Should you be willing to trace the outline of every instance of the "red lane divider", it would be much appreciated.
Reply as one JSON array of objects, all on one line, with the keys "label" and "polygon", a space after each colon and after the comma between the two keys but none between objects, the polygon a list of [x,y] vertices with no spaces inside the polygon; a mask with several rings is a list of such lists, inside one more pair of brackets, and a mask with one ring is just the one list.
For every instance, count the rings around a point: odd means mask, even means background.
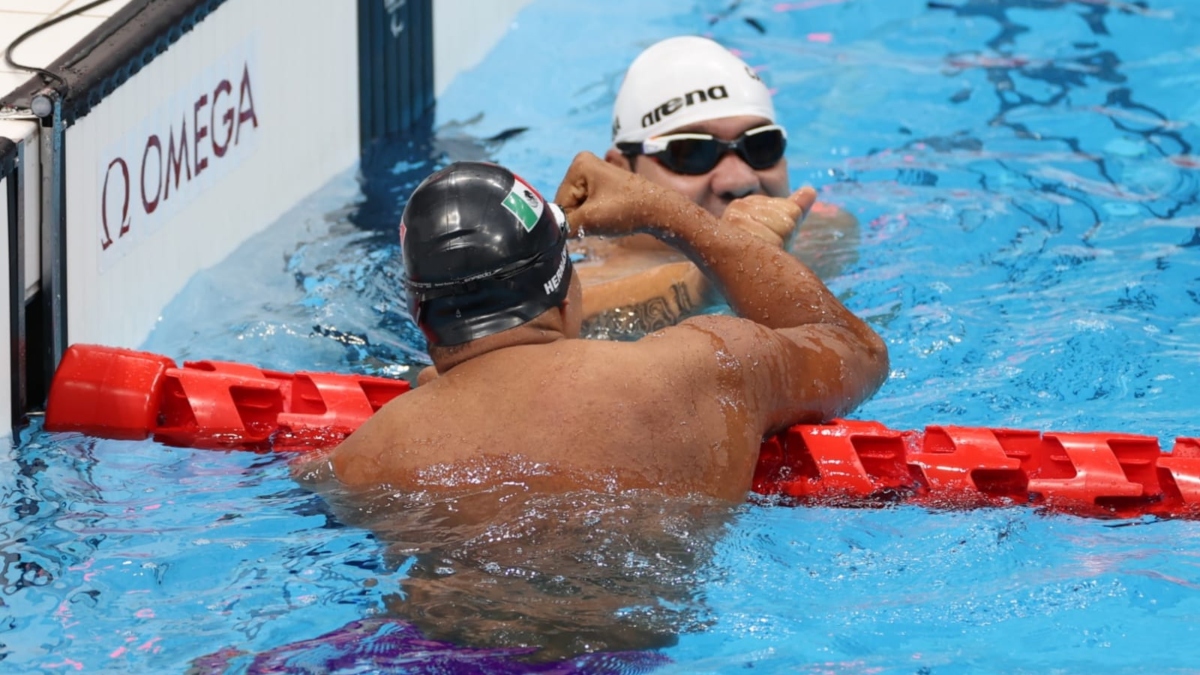
[{"label": "red lane divider", "polygon": [[[1178,438],[1173,453],[1162,453],[1155,437],[1118,433],[1043,433],[1016,429],[930,426],[923,431],[897,431],[871,421],[837,420],[827,425],[797,425],[764,442],[754,479],[754,491],[802,504],[873,505],[904,501],[941,509],[1025,504],[1094,517],[1200,517],[1200,438]],[[307,451],[336,445],[391,399],[410,390],[407,382],[374,377],[320,373],[284,373],[236,363],[209,361],[185,362],[182,368],[166,357],[132,350],[76,344],[68,349],[52,382],[44,426],[48,431],[75,431],[98,437],[132,440],[150,438],[167,445],[216,449]]]},{"label": "red lane divider", "polygon": [[1177,438],[1174,453],[1161,453],[1156,438],[1120,433],[1042,433],[1026,430],[929,426],[924,432],[891,430],[874,422],[839,420],[823,425],[798,425],[764,443],[755,477],[754,491],[767,495],[780,495],[801,504],[872,505],[902,501],[943,509],[982,506],[1028,505],[1093,517],[1200,517],[1200,438]]},{"label": "red lane divider", "polygon": [[289,374],[236,363],[211,361],[185,362],[182,368],[166,357],[125,349],[75,344],[67,350],[52,381],[44,427],[51,431],[76,431],[97,437],[137,440],[151,437],[165,445],[214,449],[286,450],[303,451],[336,445],[387,402],[410,389],[408,382],[368,376],[310,373]]}]

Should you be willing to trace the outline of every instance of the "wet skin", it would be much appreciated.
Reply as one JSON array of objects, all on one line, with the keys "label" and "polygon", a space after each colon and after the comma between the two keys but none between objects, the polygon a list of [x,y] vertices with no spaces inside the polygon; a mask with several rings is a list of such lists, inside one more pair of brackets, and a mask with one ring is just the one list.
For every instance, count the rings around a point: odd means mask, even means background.
[{"label": "wet skin", "polygon": [[[618,238],[586,237],[573,245],[573,251],[585,256],[577,268],[585,288],[584,307],[587,334],[606,337],[635,337],[679,322],[716,300],[709,282],[681,254],[649,235],[637,234]],[[755,170],[735,153],[727,152],[710,172],[700,175],[683,175],[672,171],[650,156],[629,158],[613,148],[607,152],[604,160],[682,195],[718,218],[723,218],[730,206],[746,196],[786,197],[790,191],[786,158],[766,169]],[[858,220],[840,208],[815,203],[798,235],[794,223],[770,233],[752,226],[752,232],[777,246],[790,250],[823,278],[834,276],[854,259],[858,233]],[[752,116],[735,116],[684,126],[669,133],[707,133],[724,140],[734,140],[749,130],[771,123],[768,119]],[[584,228],[585,235],[594,231]]]},{"label": "wet skin", "polygon": [[[389,599],[389,611],[409,619],[430,634],[474,645],[540,644],[547,658],[606,648],[651,648],[668,644],[688,617],[638,617],[628,611],[659,598],[693,608],[689,581],[672,582],[680,570],[702,565],[710,533],[690,542],[673,539],[672,524],[653,519],[666,505],[689,503],[703,512],[691,531],[716,532],[733,505],[746,499],[763,437],[799,422],[817,422],[846,413],[879,388],[887,372],[887,349],[877,334],[845,308],[804,264],[765,239],[766,234],[793,227],[816,198],[808,187],[782,199],[752,194],[729,207],[723,224],[680,195],[584,153],[575,160],[555,199],[573,222],[597,232],[621,236],[645,231],[676,246],[710,276],[739,316],[700,316],[629,343],[580,339],[582,286],[573,274],[566,301],[524,325],[452,348],[430,348],[436,369],[419,387],[387,404],[339,447],[296,466],[297,477],[344,505],[345,521],[372,528],[394,556],[410,556],[414,563],[401,583],[405,596]],[[616,554],[630,538],[641,538],[647,552],[677,550],[663,575],[591,564],[593,547],[613,538]],[[595,524],[596,500],[615,500],[616,522]],[[534,520],[565,524],[544,538],[519,529]],[[648,495],[646,517],[626,508],[633,495]],[[437,507],[414,523],[409,513],[431,504]],[[410,502],[378,504],[379,496]]]},{"label": "wet skin", "polygon": [[547,490],[651,488],[674,494],[693,493],[739,501],[749,489],[762,437],[796,423],[821,421],[847,412],[877,388],[886,374],[886,347],[868,326],[846,309],[803,263],[748,230],[753,223],[772,231],[797,221],[812,204],[816,194],[808,187],[787,198],[746,197],[736,209],[743,227],[717,221],[683,197],[583,153],[574,162],[556,197],[571,221],[592,231],[620,235],[647,232],[672,243],[709,276],[741,318],[703,315],[629,343],[578,339],[583,318],[579,278],[572,274],[567,300],[526,324],[453,348],[431,347],[438,377],[388,404],[331,454],[337,477],[351,486],[386,482],[399,487],[481,485],[519,478]]}]

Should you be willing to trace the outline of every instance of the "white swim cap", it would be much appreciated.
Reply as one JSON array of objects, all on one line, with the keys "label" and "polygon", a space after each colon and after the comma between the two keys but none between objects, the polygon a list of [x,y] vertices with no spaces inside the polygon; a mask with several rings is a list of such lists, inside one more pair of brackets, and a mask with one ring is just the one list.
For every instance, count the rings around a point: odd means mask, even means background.
[{"label": "white swim cap", "polygon": [[616,99],[612,129],[614,142],[643,141],[689,124],[731,116],[752,115],[775,121],[774,109],[769,90],[754,71],[743,61],[714,41],[697,36],[682,36],[663,40],[644,50],[629,67]]}]

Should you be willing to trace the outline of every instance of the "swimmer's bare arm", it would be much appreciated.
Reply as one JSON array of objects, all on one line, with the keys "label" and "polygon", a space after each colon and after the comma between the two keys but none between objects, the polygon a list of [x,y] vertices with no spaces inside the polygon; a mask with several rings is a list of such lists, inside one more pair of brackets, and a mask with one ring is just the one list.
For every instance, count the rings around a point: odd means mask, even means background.
[{"label": "swimmer's bare arm", "polygon": [[[888,361],[886,345],[873,329],[847,309],[808,267],[785,251],[764,244],[740,230],[707,228],[692,221],[663,233],[706,270],[737,314],[758,324],[737,323],[721,317],[705,317],[693,320],[705,329],[723,335],[728,351],[740,360],[746,372],[749,405],[763,416],[764,431],[772,432],[799,422],[818,422],[847,413],[876,391],[886,378]],[[758,220],[800,219],[817,198],[812,188],[802,188],[786,199],[754,195],[743,199],[744,205],[756,208]]]},{"label": "swimmer's bare arm", "polygon": [[[818,421],[846,413],[873,393],[885,379],[888,365],[886,345],[872,329],[842,305],[813,272],[788,253],[739,228],[723,228],[706,211],[672,192],[605,164],[594,156],[583,152],[575,160],[555,200],[579,223],[593,229],[602,224],[611,234],[646,231],[676,246],[704,271],[738,314],[755,324],[723,317],[702,317],[686,323],[719,334],[729,349],[742,363],[747,380],[747,399],[761,416],[767,432],[801,421]],[[782,218],[797,221],[816,199],[811,188],[803,188],[787,199],[753,196],[744,201],[760,223]]]},{"label": "swimmer's bare arm", "polygon": [[[597,265],[580,264],[575,267],[584,287],[583,314],[591,329],[635,330],[648,332],[674,325],[716,300],[716,292],[704,273],[691,262],[665,262],[618,276],[611,275],[623,265],[623,250],[615,248],[608,253],[605,263]],[[790,239],[796,223],[778,220],[762,223],[745,211],[739,199],[728,206],[720,222],[726,226],[741,228],[780,248]]]},{"label": "swimmer's bare arm", "polygon": [[[717,294],[704,273],[690,262],[666,262],[622,273],[623,251],[613,250],[597,265],[581,264],[575,267],[584,288],[583,309],[586,332],[649,332],[674,325],[714,302]],[[830,278],[839,274],[857,259],[859,223],[853,215],[835,206],[816,204],[789,246],[800,259],[821,278]],[[745,217],[739,210],[741,199],[730,203],[721,219],[727,225],[740,226],[782,249],[792,237],[792,228],[772,228]]]}]

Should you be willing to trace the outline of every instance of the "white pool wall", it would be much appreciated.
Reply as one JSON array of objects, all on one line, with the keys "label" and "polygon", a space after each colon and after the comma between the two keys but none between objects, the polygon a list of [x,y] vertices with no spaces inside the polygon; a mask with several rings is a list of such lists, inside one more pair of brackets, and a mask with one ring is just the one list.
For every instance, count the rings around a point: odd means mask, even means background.
[{"label": "white pool wall", "polygon": [[352,166],[358,159],[357,25],[354,11],[330,11],[326,0],[289,0],[285,12],[279,3],[244,0],[225,3],[66,131],[68,342],[135,347],[143,343],[163,308],[196,271],[215,264],[328,179]]},{"label": "white pool wall", "polygon": [[[161,311],[195,272],[215,264],[282,215],[287,209],[359,161],[359,127],[357,3],[320,0],[228,0],[65,130],[67,341],[137,348],[153,328]],[[530,0],[433,0],[435,97],[443,92],[456,75],[480,63]],[[0,119],[0,134],[23,144],[22,180],[24,201],[26,299],[37,291],[41,272],[40,247],[43,215],[40,147],[49,129],[31,120]],[[31,65],[44,66],[80,39],[79,30],[53,29],[37,37],[37,57]],[[11,429],[11,386],[0,395],[0,438]],[[226,142],[225,112],[231,109],[238,139],[219,157],[214,141]],[[236,128],[237,120],[251,111],[241,99],[245,85],[251,95],[253,115]],[[0,376],[11,383],[11,362],[5,355]],[[10,331],[0,331],[0,347],[9,355]],[[189,147],[186,161],[179,155],[185,124]],[[103,17],[82,17],[70,21],[103,21]],[[387,6],[400,0],[378,0]]]},{"label": "white pool wall", "polygon": [[[511,27],[519,10],[529,4],[532,0],[434,0],[434,95],[439,97],[459,73],[478,65]],[[554,46],[548,44],[547,50]]]}]

